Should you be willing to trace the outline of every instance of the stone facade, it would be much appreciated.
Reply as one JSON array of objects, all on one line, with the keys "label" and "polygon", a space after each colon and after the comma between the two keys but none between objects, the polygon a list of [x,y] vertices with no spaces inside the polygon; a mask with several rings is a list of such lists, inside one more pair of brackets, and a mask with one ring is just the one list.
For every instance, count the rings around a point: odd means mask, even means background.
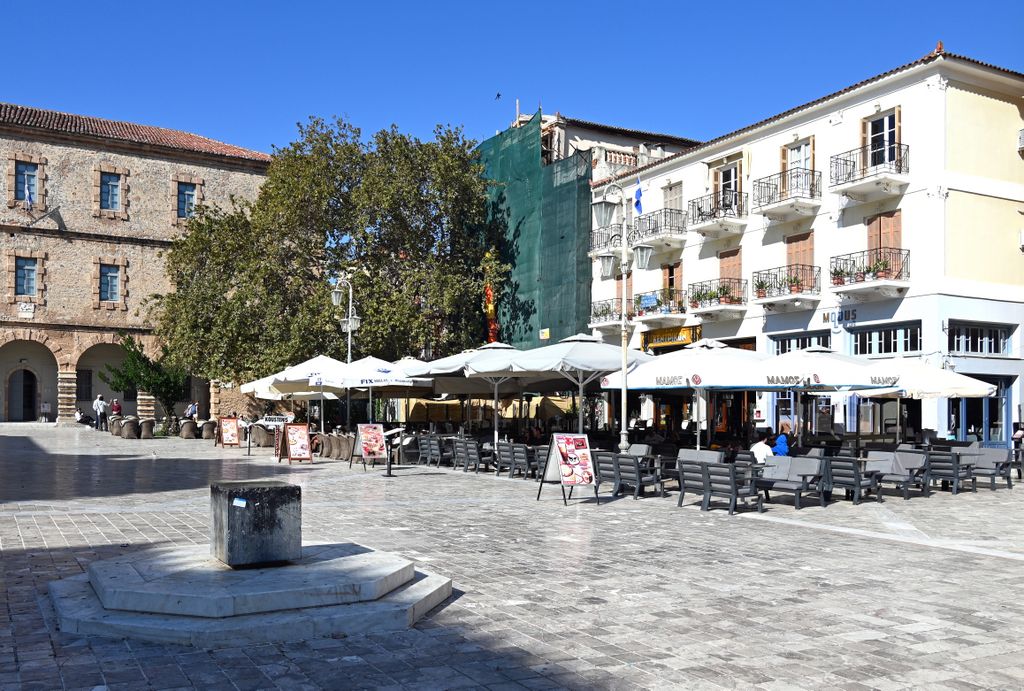
[{"label": "stone facade", "polygon": [[[154,347],[145,302],[148,297],[171,289],[164,272],[164,254],[184,227],[177,215],[179,183],[194,185],[195,203],[228,206],[230,197],[255,199],[270,159],[257,151],[229,156],[202,150],[208,140],[183,133],[130,125],[136,131],[174,134],[185,146],[159,146],[151,142],[70,134],[66,131],[6,123],[0,116],[0,158],[8,163],[1,197],[8,203],[0,208],[0,259],[5,276],[0,304],[0,421],[46,418],[73,421],[76,406],[91,415],[91,401],[98,393],[123,399],[124,412],[152,415],[153,399],[143,392],[113,392],[98,376],[104,365],[119,359],[118,332],[135,335],[148,347]],[[15,167],[18,162],[36,164],[36,189],[32,205],[16,198]],[[35,293],[16,295],[16,264],[18,258],[35,259]],[[120,176],[117,208],[101,208],[101,174]],[[101,269],[109,281],[110,292],[100,295]],[[191,393],[205,400],[205,384],[195,383]]]}]

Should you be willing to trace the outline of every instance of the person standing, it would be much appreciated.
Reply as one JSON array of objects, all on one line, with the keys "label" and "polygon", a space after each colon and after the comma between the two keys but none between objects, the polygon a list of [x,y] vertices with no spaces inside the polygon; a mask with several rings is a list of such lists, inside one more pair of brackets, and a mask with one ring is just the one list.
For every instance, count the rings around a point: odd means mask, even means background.
[{"label": "person standing", "polygon": [[93,408],[96,415],[96,429],[99,431],[103,431],[107,430],[107,415],[106,410],[109,405],[105,402],[102,394],[98,394],[93,404]]},{"label": "person standing", "polygon": [[113,399],[110,407],[112,415],[118,415],[118,416],[122,414],[122,407],[118,399]]}]

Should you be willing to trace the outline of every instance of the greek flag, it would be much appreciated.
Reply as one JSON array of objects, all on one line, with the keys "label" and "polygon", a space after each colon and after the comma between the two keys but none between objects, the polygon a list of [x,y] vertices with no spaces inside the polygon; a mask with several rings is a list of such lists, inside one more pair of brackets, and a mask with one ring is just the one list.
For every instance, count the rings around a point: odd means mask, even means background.
[{"label": "greek flag", "polygon": [[28,175],[25,175],[25,188],[24,192],[25,200],[25,207],[28,211],[33,209],[33,198]]},{"label": "greek flag", "polygon": [[642,214],[642,201],[641,203],[642,194],[639,176],[637,179],[637,184],[638,186],[635,195],[634,207],[638,215]]}]

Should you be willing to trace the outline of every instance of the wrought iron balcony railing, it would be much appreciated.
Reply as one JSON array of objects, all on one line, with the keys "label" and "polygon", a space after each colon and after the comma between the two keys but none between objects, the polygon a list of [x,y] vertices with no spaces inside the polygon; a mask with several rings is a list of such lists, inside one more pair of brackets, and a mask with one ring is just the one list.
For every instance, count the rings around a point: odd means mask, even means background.
[{"label": "wrought iron balcony railing", "polygon": [[721,278],[691,284],[688,288],[688,300],[690,308],[694,309],[723,304],[730,304],[745,305],[747,301],[747,281],[743,279]]},{"label": "wrought iron balcony railing", "polygon": [[634,295],[633,304],[634,315],[641,316],[660,314],[681,314],[685,313],[686,292],[682,290],[664,289]]},{"label": "wrought iron balcony railing", "polygon": [[685,236],[687,216],[686,211],[673,209],[663,209],[642,215],[635,219],[635,228],[630,234],[628,240],[630,245],[636,244],[657,236],[671,235],[680,237]]},{"label": "wrought iron balcony railing", "polygon": [[831,257],[830,274],[833,285],[855,284],[871,280],[909,280],[910,276],[909,251],[897,248],[879,248]]},{"label": "wrought iron balcony railing", "polygon": [[606,226],[591,231],[589,251],[597,251],[610,247],[612,239],[620,234],[622,228],[618,225]]},{"label": "wrought iron balcony railing", "polygon": [[614,298],[605,300],[592,302],[591,311],[590,323],[596,324],[605,323],[613,323],[621,321],[622,314],[621,307],[622,302],[620,298]]},{"label": "wrought iron balcony railing", "polygon": [[858,181],[867,177],[881,173],[898,174],[909,174],[909,145],[892,142],[879,142],[869,144],[831,157],[830,166],[830,184],[834,186]]},{"label": "wrought iron balcony railing", "polygon": [[796,198],[804,198],[817,199],[821,198],[821,172],[804,168],[790,168],[785,171],[755,180],[753,183],[754,207],[761,207]]},{"label": "wrought iron balcony railing", "polygon": [[755,271],[753,275],[753,288],[756,298],[778,297],[786,294],[811,292],[819,293],[821,289],[820,280],[820,268],[812,265],[798,264],[793,264],[765,270]]},{"label": "wrought iron balcony railing", "polygon": [[691,200],[689,204],[689,219],[691,224],[702,223],[706,221],[727,217],[738,218],[747,216],[747,194],[729,190],[724,190]]}]

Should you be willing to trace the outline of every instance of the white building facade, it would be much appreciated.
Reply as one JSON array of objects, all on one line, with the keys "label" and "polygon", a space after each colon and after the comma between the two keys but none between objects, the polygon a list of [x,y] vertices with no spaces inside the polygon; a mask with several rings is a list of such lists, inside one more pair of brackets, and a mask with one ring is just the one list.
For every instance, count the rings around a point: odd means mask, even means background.
[{"label": "white building facade", "polygon": [[[928,400],[908,406],[863,407],[862,431],[892,431],[900,416],[905,432],[924,430],[1005,446],[1021,415],[1024,333],[1024,75],[945,52],[940,48],[922,59],[667,158],[594,184],[594,223],[589,250],[594,262],[590,328],[611,342],[619,341],[622,281],[626,283],[630,346],[660,351],[702,336],[772,354],[819,343],[846,354],[875,358],[915,356],[997,384],[998,396],[982,400]],[[776,425],[789,406],[782,395],[762,394],[747,405],[745,425]],[[854,408],[837,399],[808,413],[816,426],[831,420],[853,430]],[[631,269],[623,276],[617,260],[624,215]],[[640,183],[643,213],[635,214],[631,202]]]}]

